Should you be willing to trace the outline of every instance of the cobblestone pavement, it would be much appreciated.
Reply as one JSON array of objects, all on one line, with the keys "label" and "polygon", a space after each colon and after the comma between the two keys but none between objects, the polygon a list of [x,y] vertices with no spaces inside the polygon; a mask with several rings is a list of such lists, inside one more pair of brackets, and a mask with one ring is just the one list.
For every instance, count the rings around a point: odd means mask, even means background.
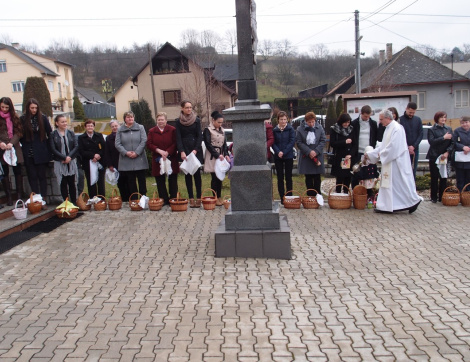
[{"label": "cobblestone pavement", "polygon": [[7,361],[309,361],[425,361],[429,360],[470,361],[470,249],[468,219],[470,208],[448,207],[424,201],[415,214],[374,214],[371,210],[281,210],[287,214],[292,234],[292,260],[214,258],[214,231],[226,211],[222,208],[212,211],[190,209],[185,213],[173,213],[166,207],[160,212],[92,212],[49,233],[30,240],[0,256],[0,361]]}]

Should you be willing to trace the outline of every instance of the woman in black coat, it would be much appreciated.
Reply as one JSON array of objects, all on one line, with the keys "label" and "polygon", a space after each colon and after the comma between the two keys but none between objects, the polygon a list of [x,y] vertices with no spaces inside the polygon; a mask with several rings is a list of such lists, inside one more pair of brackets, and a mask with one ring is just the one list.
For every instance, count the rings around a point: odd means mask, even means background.
[{"label": "woman in black coat", "polygon": [[434,117],[435,123],[428,131],[428,141],[430,145],[426,158],[429,160],[429,164],[431,179],[431,201],[434,203],[441,201],[443,193],[447,185],[447,178],[441,178],[439,170],[436,161],[439,156],[443,160],[448,159],[453,147],[453,143],[452,139],[453,133],[451,127],[446,126],[447,114],[444,112],[437,112]]},{"label": "woman in black coat", "polygon": [[[110,126],[112,133],[107,136],[105,141],[106,143],[105,151],[107,166],[112,172],[117,171],[119,172],[118,163],[119,165],[119,153],[116,149],[115,145],[116,135],[118,130],[120,126],[117,120],[113,119],[110,123]],[[125,177],[119,177],[117,184],[122,200],[127,201],[129,200],[130,195]]]},{"label": "woman in black coat", "polygon": [[[351,117],[346,113],[342,113],[338,119],[337,123],[331,126],[330,140],[330,144],[334,150],[334,161],[333,159],[331,174],[336,176],[336,185],[342,184],[349,187],[351,180],[351,159],[357,154],[358,150],[357,142],[353,136],[353,128],[351,125]],[[336,186],[336,192],[341,192],[341,186]]]},{"label": "woman in black coat", "polygon": [[[202,148],[202,138],[201,121],[193,111],[191,102],[185,100],[181,102],[181,112],[179,118],[176,119],[176,126],[177,148],[183,162],[192,151],[202,165],[204,162]],[[202,184],[200,169],[193,175],[189,174],[185,175],[185,181],[188,193],[190,207],[200,207],[201,204]],[[195,182],[196,192],[196,199],[195,201],[193,190],[193,177]]]},{"label": "woman in black coat", "polygon": [[40,194],[44,200],[47,195],[47,183],[46,172],[48,164],[51,160],[51,154],[48,139],[52,131],[48,118],[40,111],[39,103],[36,99],[32,98],[27,101],[25,108],[25,113],[21,116],[21,120],[23,131],[23,137],[21,141],[25,165],[29,183],[32,191],[37,194]]},{"label": "woman in black coat", "polygon": [[[97,195],[105,196],[105,141],[102,134],[94,131],[95,125],[95,121],[91,119],[85,120],[85,130],[87,131],[78,137],[80,156],[81,154],[82,164],[87,182],[88,193],[90,198],[92,198]],[[90,171],[90,161],[98,164],[98,181],[91,186]]]}]

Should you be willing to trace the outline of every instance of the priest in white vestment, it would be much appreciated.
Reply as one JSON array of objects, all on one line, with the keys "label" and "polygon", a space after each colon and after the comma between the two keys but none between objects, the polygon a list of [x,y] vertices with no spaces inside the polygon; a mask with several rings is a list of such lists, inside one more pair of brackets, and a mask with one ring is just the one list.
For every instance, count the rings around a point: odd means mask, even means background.
[{"label": "priest in white vestment", "polygon": [[382,143],[373,150],[363,155],[375,163],[380,160],[382,165],[380,189],[377,200],[376,209],[379,212],[392,212],[409,210],[409,213],[415,212],[422,199],[417,193],[413,173],[409,159],[409,155],[404,128],[400,124],[393,120],[393,114],[388,110],[384,110],[379,115],[380,123],[386,127],[384,134]]}]

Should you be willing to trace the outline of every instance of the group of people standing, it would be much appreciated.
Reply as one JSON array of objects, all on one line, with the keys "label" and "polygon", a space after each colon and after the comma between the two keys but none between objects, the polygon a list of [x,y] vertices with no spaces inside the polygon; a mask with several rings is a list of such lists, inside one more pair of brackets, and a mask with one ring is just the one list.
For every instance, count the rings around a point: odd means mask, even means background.
[{"label": "group of people standing", "polygon": [[[25,112],[20,118],[16,114],[10,98],[0,98],[0,150],[2,154],[13,147],[17,155],[17,166],[13,167],[18,195],[22,198],[23,186],[21,167],[24,163],[32,191],[45,199],[47,192],[46,170],[50,161],[54,159],[54,171],[64,200],[68,197],[73,204],[77,198],[77,186],[79,168],[83,168],[90,198],[99,195],[105,195],[105,176],[106,168],[119,174],[117,185],[123,200],[128,200],[134,193],[147,194],[146,175],[149,165],[145,149],[150,150],[152,173],[156,182],[159,195],[167,205],[170,198],[176,198],[178,190],[177,178],[179,171],[179,161],[184,161],[192,153],[203,166],[205,172],[211,173],[211,187],[217,194],[217,206],[223,206],[221,195],[222,181],[217,178],[215,172],[216,159],[229,160],[223,127],[223,116],[217,111],[212,112],[210,125],[202,132],[201,121],[193,111],[191,101],[182,101],[180,115],[176,120],[176,127],[167,124],[167,115],[164,111],[156,114],[156,126],[150,129],[148,135],[143,126],[135,122],[135,115],[131,112],[125,112],[122,126],[115,119],[110,122],[111,134],[105,138],[101,133],[95,131],[95,121],[89,119],[84,122],[85,132],[77,137],[68,127],[68,119],[61,114],[54,118],[55,129],[53,132],[48,119],[40,110],[38,102],[31,98],[26,104]],[[190,207],[200,207],[202,191],[201,172],[199,168],[193,175],[189,174],[185,175]],[[2,157],[3,177],[2,181],[9,206],[13,203],[9,181],[9,166]],[[161,160],[170,161],[171,171],[161,172]],[[206,146],[205,160],[203,157],[202,144],[203,140]],[[168,178],[168,190],[166,184]],[[193,187],[194,179],[195,193]]]},{"label": "group of people standing", "polygon": [[[393,107],[382,111],[379,115],[379,124],[371,118],[372,110],[368,104],[362,107],[359,117],[353,120],[348,113],[342,113],[330,130],[330,145],[333,149],[331,164],[331,174],[336,177],[336,192],[343,192],[341,185],[355,187],[362,179],[351,172],[353,166],[358,164],[363,167],[380,160],[382,164],[381,191],[377,201],[377,210],[387,212],[407,210],[414,213],[422,199],[416,193],[415,181],[419,155],[419,145],[423,138],[423,127],[421,119],[415,115],[417,103],[409,102],[403,115],[399,116],[397,109]],[[296,131],[292,127],[287,120],[287,114],[281,110],[278,114],[278,125],[273,129],[274,141],[272,148],[274,152],[274,160],[278,181],[278,190],[281,200],[292,189],[293,148],[296,143],[299,152],[298,167],[299,174],[305,174],[305,182],[307,189],[314,189],[319,192],[321,187],[321,176],[325,171],[324,152],[326,137],[322,127],[316,124],[314,112],[308,112]],[[457,187],[461,190],[470,180],[470,162],[455,161],[454,152],[459,151],[466,155],[470,152],[470,117],[462,117],[461,126],[454,131],[446,125],[447,117],[446,112],[437,112],[434,118],[435,123],[428,131],[429,150],[427,154],[431,176],[431,201],[435,203],[441,200],[444,191],[447,186],[447,176],[440,173],[437,160],[441,159],[441,163],[452,162],[456,171]],[[378,177],[377,171],[371,173],[371,179]],[[372,193],[371,183],[368,187],[369,197]],[[315,190],[308,193],[314,196]],[[287,193],[284,186],[284,179],[287,189]]]}]

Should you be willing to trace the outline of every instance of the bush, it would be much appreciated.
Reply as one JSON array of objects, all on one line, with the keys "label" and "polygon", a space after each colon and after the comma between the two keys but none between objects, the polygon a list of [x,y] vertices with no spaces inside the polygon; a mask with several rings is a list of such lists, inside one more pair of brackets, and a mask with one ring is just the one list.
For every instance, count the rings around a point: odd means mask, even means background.
[{"label": "bush", "polygon": [[23,111],[25,111],[25,106],[29,99],[33,98],[37,100],[39,104],[40,109],[43,114],[49,117],[53,117],[51,98],[51,96],[45,81],[42,77],[28,77],[25,84],[23,98]]},{"label": "bush", "polygon": [[431,179],[430,174],[427,174],[423,176],[416,176],[416,189],[419,191],[427,190],[431,188],[430,187]]},{"label": "bush", "polygon": [[73,107],[75,116],[75,120],[83,120],[85,119],[85,115],[84,108],[82,104],[77,96],[76,95],[73,99]]}]

